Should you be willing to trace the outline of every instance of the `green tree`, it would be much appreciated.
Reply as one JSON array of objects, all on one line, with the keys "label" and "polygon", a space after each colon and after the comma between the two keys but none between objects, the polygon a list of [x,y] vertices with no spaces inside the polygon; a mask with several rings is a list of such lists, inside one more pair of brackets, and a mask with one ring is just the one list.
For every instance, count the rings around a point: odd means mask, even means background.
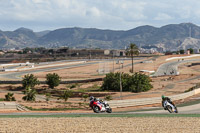
[{"label": "green tree", "polygon": [[132,62],[132,67],[131,72],[133,73],[134,72],[133,67],[133,59],[134,55],[138,55],[137,56],[139,55],[139,51],[137,45],[132,43],[131,43],[129,47],[126,52],[127,57],[128,56],[131,56]]},{"label": "green tree", "polygon": [[38,79],[32,74],[28,74],[24,76],[22,80],[22,85],[25,90],[24,92],[25,96],[21,98],[24,100],[29,101],[35,101],[36,93],[35,89],[32,89],[36,86],[34,85],[39,85],[40,83]]},{"label": "green tree", "polygon": [[27,47],[23,49],[23,54],[26,54],[30,52],[32,53],[33,52],[33,48],[31,48]]},{"label": "green tree", "polygon": [[190,52],[190,54],[194,54],[194,50],[191,48],[187,50],[191,51]]},{"label": "green tree", "polygon": [[186,52],[184,50],[180,50],[180,54],[184,54]]},{"label": "green tree", "polygon": [[52,74],[50,73],[46,75],[46,83],[48,84],[49,88],[53,89],[59,85],[61,80],[61,78],[58,74],[54,73]]},{"label": "green tree", "polygon": [[[116,73],[109,73],[105,75],[107,76],[103,79],[103,83],[101,87],[102,89],[103,90],[108,90],[119,91],[120,89],[120,73],[118,72]],[[128,85],[129,87],[128,83],[130,82],[128,82],[130,78],[130,75],[125,73],[122,73],[121,75],[122,85],[123,91],[129,91],[129,88]]]},{"label": "green tree", "polygon": [[26,89],[24,92],[25,96],[21,98],[24,100],[27,101],[35,101],[36,99],[36,93],[35,89]]},{"label": "green tree", "polygon": [[[147,75],[139,73],[136,73],[131,76],[131,75],[124,73],[123,72],[121,76],[122,82],[122,90],[125,91],[138,92],[147,91],[151,89],[152,87],[151,83],[150,85],[151,80]],[[101,87],[102,89],[102,90],[119,91],[120,91],[120,83],[119,79],[120,73],[110,73],[106,75],[107,76],[103,79],[103,83]]]},{"label": "green tree", "polygon": [[137,92],[135,93],[140,92],[147,91],[151,89],[153,87],[150,83],[151,80],[147,75],[139,73],[135,73],[131,78],[130,83],[129,82],[130,90],[133,92]]},{"label": "green tree", "polygon": [[38,79],[37,80],[37,76],[36,78],[33,74],[28,74],[24,76],[22,80],[22,85],[24,89],[30,89],[34,87],[35,85],[39,85],[40,83]]},{"label": "green tree", "polygon": [[5,101],[16,101],[15,97],[14,96],[13,97],[14,93],[10,93],[8,92],[5,96]]}]

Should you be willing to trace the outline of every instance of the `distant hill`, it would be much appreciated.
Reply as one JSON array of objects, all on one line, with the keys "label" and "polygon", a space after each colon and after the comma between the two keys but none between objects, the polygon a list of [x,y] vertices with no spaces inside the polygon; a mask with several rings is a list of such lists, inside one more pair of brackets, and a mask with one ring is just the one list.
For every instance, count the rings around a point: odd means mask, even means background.
[{"label": "distant hill", "polygon": [[79,27],[71,28],[66,28],[58,29],[53,31],[33,32],[32,30],[24,28],[20,28],[14,31],[0,31],[0,48],[5,48],[22,47],[20,48],[29,47],[48,47],[46,48],[64,46],[82,48],[91,48],[114,49],[123,49],[131,43],[135,43],[139,47],[152,46],[165,48],[163,49],[167,50],[171,50],[186,49],[191,48],[200,49],[200,27],[191,23],[182,23],[180,24],[172,24],[168,25],[158,28],[151,26],[145,25],[147,26],[141,26],[130,30],[124,31],[104,30],[92,28],[77,28]]}]

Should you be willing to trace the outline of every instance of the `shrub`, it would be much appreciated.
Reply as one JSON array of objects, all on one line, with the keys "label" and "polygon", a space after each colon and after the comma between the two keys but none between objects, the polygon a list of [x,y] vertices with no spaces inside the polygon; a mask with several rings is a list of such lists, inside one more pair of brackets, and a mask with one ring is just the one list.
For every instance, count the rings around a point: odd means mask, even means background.
[{"label": "shrub", "polygon": [[49,100],[51,96],[51,94],[50,93],[46,93],[45,97],[46,95],[46,101],[50,101]]},{"label": "shrub", "polygon": [[13,97],[14,93],[10,93],[8,92],[5,96],[5,101],[16,101],[15,97],[14,96]]},{"label": "shrub", "polygon": [[[151,80],[147,75],[139,73],[136,73],[131,76],[129,74],[123,73],[121,74],[122,90],[125,91],[138,92],[147,91],[151,89],[152,87],[151,83],[150,85]],[[120,73],[111,73],[107,74],[103,81],[103,83],[101,87],[103,91],[104,90],[119,91],[120,91]]]},{"label": "shrub", "polygon": [[82,97],[84,100],[85,103],[86,101],[89,96],[88,94],[83,94]]},{"label": "shrub", "polygon": [[68,99],[68,98],[72,96],[73,94],[71,90],[66,90],[62,93],[61,94],[59,99],[64,99],[65,103]]},{"label": "shrub", "polygon": [[[106,77],[104,78],[102,86],[101,85],[102,90],[106,90],[119,91],[120,89],[120,73],[116,72],[118,73],[112,73],[106,74]],[[121,75],[122,85],[123,91],[129,91],[128,86],[128,81],[130,77],[130,75],[128,74],[122,73]]]},{"label": "shrub", "polygon": [[200,83],[197,83],[196,85],[192,87],[187,90],[183,91],[185,92],[189,92],[194,90],[200,87]]},{"label": "shrub", "polygon": [[153,86],[150,84],[151,79],[146,75],[144,74],[139,73],[135,73],[131,78],[129,85],[130,85],[130,90],[133,92],[137,92],[135,93],[139,92],[142,92],[150,90]]},{"label": "shrub", "polygon": [[54,73],[52,74],[50,73],[46,75],[46,83],[48,84],[49,88],[53,89],[59,85],[61,80],[60,76],[58,74]]},{"label": "shrub", "polygon": [[118,79],[119,81],[118,77],[118,73],[108,73],[110,74],[106,74],[106,76],[103,80],[102,89],[105,90],[116,90],[118,87],[119,89],[119,86],[118,81],[119,83]]},{"label": "shrub", "polygon": [[72,89],[76,87],[77,85],[76,84],[72,84],[70,87],[70,89]]},{"label": "shrub", "polygon": [[108,101],[112,100],[112,96],[111,95],[107,95],[103,98],[107,101]]}]

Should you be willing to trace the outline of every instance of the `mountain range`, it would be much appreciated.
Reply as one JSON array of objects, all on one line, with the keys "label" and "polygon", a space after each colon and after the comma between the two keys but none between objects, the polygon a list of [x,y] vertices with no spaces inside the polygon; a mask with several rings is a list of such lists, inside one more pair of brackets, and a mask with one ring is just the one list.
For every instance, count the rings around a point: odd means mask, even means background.
[{"label": "mountain range", "polygon": [[167,51],[170,50],[188,49],[189,48],[200,49],[200,27],[194,24],[190,23],[182,23],[180,24],[171,24],[160,27],[159,28],[147,25],[138,27],[127,31],[121,30],[115,31],[117,30],[104,30],[92,28],[80,28],[76,27],[72,28],[64,28],[58,29],[51,31],[50,30],[39,32],[35,32],[32,30],[25,28],[20,28],[14,31],[0,31],[0,49],[16,48],[33,47],[44,47],[48,48],[65,46],[69,47],[84,48],[90,48],[113,49],[123,49],[131,43],[135,43],[139,47],[145,47],[145,46],[162,48]]}]

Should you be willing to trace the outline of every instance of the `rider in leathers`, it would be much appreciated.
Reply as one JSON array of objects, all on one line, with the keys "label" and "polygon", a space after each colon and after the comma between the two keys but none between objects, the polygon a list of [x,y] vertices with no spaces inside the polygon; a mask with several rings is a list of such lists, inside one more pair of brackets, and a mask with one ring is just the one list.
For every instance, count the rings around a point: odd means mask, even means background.
[{"label": "rider in leathers", "polygon": [[166,110],[166,108],[164,108],[164,104],[165,100],[166,100],[174,106],[176,105],[171,101],[172,100],[168,97],[164,97],[166,96],[162,95],[162,105],[164,109]]}]

